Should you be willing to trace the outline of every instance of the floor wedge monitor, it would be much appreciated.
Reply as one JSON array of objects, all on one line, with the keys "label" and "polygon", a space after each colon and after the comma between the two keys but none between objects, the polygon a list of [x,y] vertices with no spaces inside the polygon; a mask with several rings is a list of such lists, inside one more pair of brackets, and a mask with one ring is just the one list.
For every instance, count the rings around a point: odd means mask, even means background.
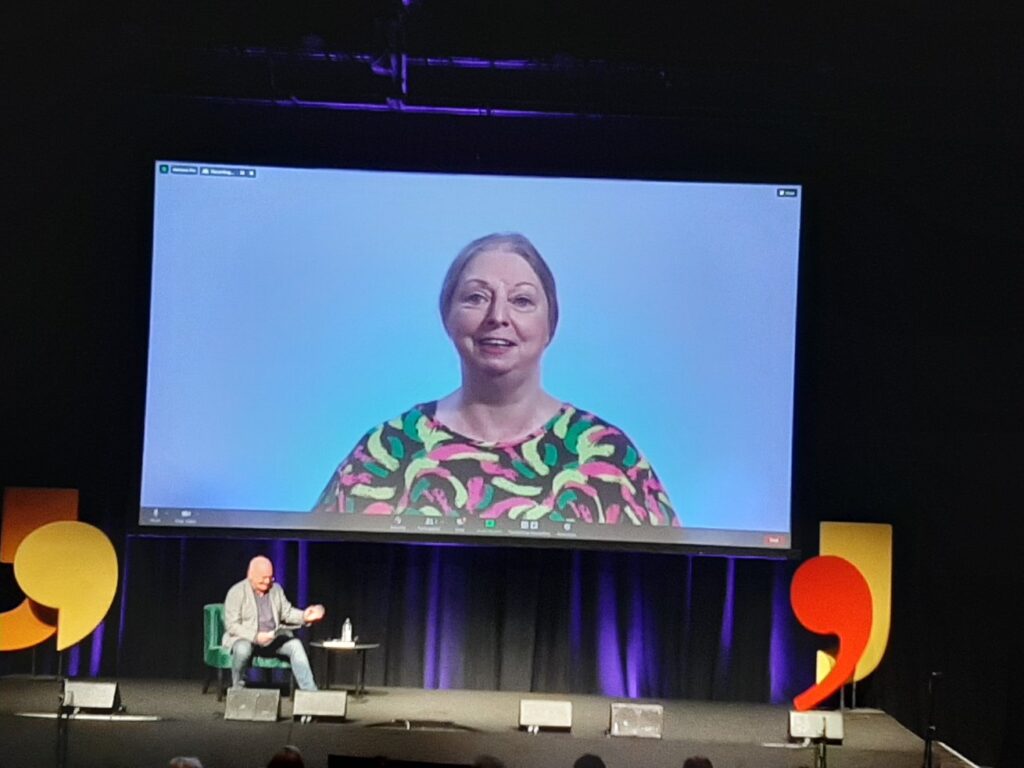
[{"label": "floor wedge monitor", "polygon": [[225,711],[225,720],[273,721],[278,720],[280,709],[280,691],[273,689],[259,689],[236,687],[228,688]]},{"label": "floor wedge monitor", "polygon": [[664,711],[662,705],[652,704],[612,703],[610,707],[609,734],[613,736],[626,736],[646,738],[661,738],[662,734]]},{"label": "floor wedge monitor", "polygon": [[346,717],[347,707],[347,692],[343,690],[319,690],[313,691],[295,690],[292,712],[293,719],[299,719],[304,722],[309,722],[313,720],[328,721],[340,721]]},{"label": "floor wedge monitor", "polygon": [[809,740],[819,743],[838,745],[842,744],[844,737],[844,723],[842,711],[823,710],[798,711],[794,710],[789,713],[789,735],[791,739]]},{"label": "floor wedge monitor", "polygon": [[101,682],[66,680],[64,684],[63,697],[63,707],[69,709],[100,713],[113,713],[121,710],[120,694],[117,682]]},{"label": "floor wedge monitor", "polygon": [[535,733],[541,730],[549,730],[570,731],[572,726],[572,702],[567,700],[531,699],[521,699],[520,703],[519,718],[519,728]]}]

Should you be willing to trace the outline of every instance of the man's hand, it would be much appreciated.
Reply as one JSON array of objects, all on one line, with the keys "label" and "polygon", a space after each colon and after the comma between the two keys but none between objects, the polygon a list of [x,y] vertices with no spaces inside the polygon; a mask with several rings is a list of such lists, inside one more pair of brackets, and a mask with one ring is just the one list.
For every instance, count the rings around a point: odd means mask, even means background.
[{"label": "man's hand", "polygon": [[303,620],[307,623],[312,623],[318,621],[324,617],[325,613],[325,609],[323,605],[318,604],[309,606],[303,611]]},{"label": "man's hand", "polygon": [[256,644],[262,646],[266,646],[273,642],[276,636],[274,632],[268,632],[264,631],[262,632],[258,632],[256,636]]}]

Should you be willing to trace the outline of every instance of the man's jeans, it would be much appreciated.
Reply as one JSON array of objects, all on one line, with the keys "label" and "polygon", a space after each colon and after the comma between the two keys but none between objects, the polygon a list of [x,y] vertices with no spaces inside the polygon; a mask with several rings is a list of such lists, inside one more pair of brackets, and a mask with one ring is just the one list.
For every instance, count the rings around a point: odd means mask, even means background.
[{"label": "man's jeans", "polygon": [[253,655],[268,657],[283,657],[288,660],[298,686],[301,690],[317,690],[306,652],[301,640],[293,637],[279,636],[267,646],[260,646],[243,639],[238,640],[231,646],[232,666],[232,686],[245,686],[245,673],[250,664]]}]

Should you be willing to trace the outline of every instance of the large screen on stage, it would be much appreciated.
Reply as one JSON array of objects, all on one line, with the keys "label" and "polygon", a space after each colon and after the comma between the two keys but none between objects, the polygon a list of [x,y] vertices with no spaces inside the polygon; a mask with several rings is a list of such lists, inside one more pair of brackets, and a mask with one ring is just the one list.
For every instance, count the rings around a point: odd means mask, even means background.
[{"label": "large screen on stage", "polygon": [[[545,542],[787,550],[790,546],[796,312],[802,188],[795,183],[723,183],[607,178],[547,177],[241,165],[161,160],[154,162],[151,300],[139,524],[145,530],[231,529],[341,538]],[[541,384],[553,404],[527,424],[513,440],[489,441],[452,415],[468,402],[453,397],[475,360],[516,373],[530,355],[540,360]],[[470,260],[445,311],[462,313],[454,332],[442,316],[439,297],[450,263],[469,242],[492,233],[519,233],[542,256],[554,280],[548,287],[528,265],[526,279],[465,282],[479,259]],[[549,324],[523,319],[526,305],[548,317],[556,299],[559,319],[547,347],[525,337],[551,331]],[[492,331],[465,330],[466,319],[489,315]],[[496,413],[476,392],[474,417]],[[516,399],[517,384],[495,397]]]}]

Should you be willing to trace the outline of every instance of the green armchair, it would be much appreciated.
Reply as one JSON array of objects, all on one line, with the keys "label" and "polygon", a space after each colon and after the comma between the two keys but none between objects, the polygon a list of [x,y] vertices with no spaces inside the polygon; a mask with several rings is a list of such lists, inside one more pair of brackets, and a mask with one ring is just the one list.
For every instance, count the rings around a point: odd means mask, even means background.
[{"label": "green armchair", "polygon": [[[217,684],[217,701],[223,701],[226,688],[224,670],[231,670],[232,662],[230,651],[221,644],[225,629],[224,624],[224,603],[204,604],[204,641],[203,656],[208,671],[203,687],[203,694],[207,692],[216,670]],[[262,657],[253,655],[252,667],[269,670],[280,669],[290,670],[290,664],[284,659]],[[295,684],[293,675],[289,674],[289,696],[293,697]]]}]

